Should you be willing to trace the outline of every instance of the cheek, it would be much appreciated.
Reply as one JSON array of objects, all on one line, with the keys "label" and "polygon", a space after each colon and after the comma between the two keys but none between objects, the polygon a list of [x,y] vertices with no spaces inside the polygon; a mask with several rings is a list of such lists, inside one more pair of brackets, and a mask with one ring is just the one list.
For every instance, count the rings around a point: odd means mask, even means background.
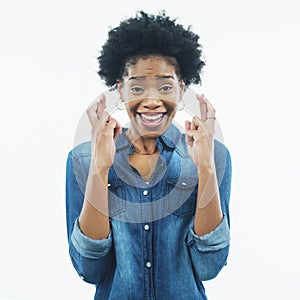
[{"label": "cheek", "polygon": [[134,114],[130,108],[130,106],[129,108],[126,104],[126,112],[129,118],[132,119],[134,116]]},{"label": "cheek", "polygon": [[173,101],[165,101],[164,105],[169,112],[170,115],[172,115],[176,113],[177,109],[177,103]]},{"label": "cheek", "polygon": [[140,102],[141,101],[127,101],[125,102],[127,113],[130,114],[134,114],[137,110],[139,106]]}]

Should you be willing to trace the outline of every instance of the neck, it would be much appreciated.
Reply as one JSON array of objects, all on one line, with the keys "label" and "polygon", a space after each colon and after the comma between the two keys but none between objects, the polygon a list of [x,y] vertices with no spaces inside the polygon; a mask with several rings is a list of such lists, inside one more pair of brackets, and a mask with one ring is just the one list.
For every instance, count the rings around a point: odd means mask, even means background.
[{"label": "neck", "polygon": [[135,152],[142,155],[150,155],[155,153],[156,151],[157,153],[156,142],[156,138],[152,137],[146,137],[140,136],[136,138],[132,133],[132,131],[128,130],[125,134],[132,144],[134,148],[134,152]]}]

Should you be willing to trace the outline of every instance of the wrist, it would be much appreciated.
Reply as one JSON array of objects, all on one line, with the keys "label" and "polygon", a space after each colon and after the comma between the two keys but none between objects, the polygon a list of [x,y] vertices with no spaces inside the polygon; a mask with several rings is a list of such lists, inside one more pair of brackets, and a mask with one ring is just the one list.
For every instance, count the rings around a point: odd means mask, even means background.
[{"label": "wrist", "polygon": [[201,166],[197,167],[197,171],[198,175],[202,174],[206,174],[210,175],[215,173],[215,165],[213,164],[209,164],[205,165],[199,165]]},{"label": "wrist", "polygon": [[107,179],[108,177],[109,169],[108,167],[98,166],[94,160],[92,159],[90,166],[89,175],[93,177],[97,177],[103,179]]}]

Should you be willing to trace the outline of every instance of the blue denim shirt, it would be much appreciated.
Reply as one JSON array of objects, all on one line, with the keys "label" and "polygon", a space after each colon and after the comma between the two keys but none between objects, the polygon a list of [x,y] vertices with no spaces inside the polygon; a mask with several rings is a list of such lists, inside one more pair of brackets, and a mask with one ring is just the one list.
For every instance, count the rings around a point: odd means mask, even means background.
[{"label": "blue denim shirt", "polygon": [[226,263],[229,247],[229,206],[231,175],[231,160],[227,148],[216,139],[214,143],[215,162],[223,215],[223,219],[216,229],[203,236],[197,236],[192,229],[197,197],[197,170],[188,154],[184,135],[172,124],[164,134],[156,139],[160,155],[156,167],[149,182],[145,182],[136,169],[130,166],[127,157],[133,151],[133,147],[123,133],[119,136],[116,143],[116,153],[113,165],[109,172],[109,207],[111,231],[107,239],[93,240],[81,233],[78,223],[78,217],[82,207],[91,158],[91,142],[85,142],[75,147],[68,155],[66,175],[66,206],[69,252],[74,267],[83,280],[96,285],[95,299],[131,300],[146,299],[202,299],[207,299],[202,281],[209,280],[216,276]]}]

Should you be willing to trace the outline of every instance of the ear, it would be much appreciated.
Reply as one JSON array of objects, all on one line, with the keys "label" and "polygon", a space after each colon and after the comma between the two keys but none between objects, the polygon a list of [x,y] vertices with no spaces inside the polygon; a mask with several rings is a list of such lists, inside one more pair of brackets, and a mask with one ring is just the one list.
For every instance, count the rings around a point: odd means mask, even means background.
[{"label": "ear", "polygon": [[181,78],[179,82],[180,86],[180,99],[182,99],[185,89],[185,79],[183,78],[182,80]]},{"label": "ear", "polygon": [[123,84],[121,80],[118,79],[116,80],[118,92],[121,100],[124,101],[124,95]]}]

